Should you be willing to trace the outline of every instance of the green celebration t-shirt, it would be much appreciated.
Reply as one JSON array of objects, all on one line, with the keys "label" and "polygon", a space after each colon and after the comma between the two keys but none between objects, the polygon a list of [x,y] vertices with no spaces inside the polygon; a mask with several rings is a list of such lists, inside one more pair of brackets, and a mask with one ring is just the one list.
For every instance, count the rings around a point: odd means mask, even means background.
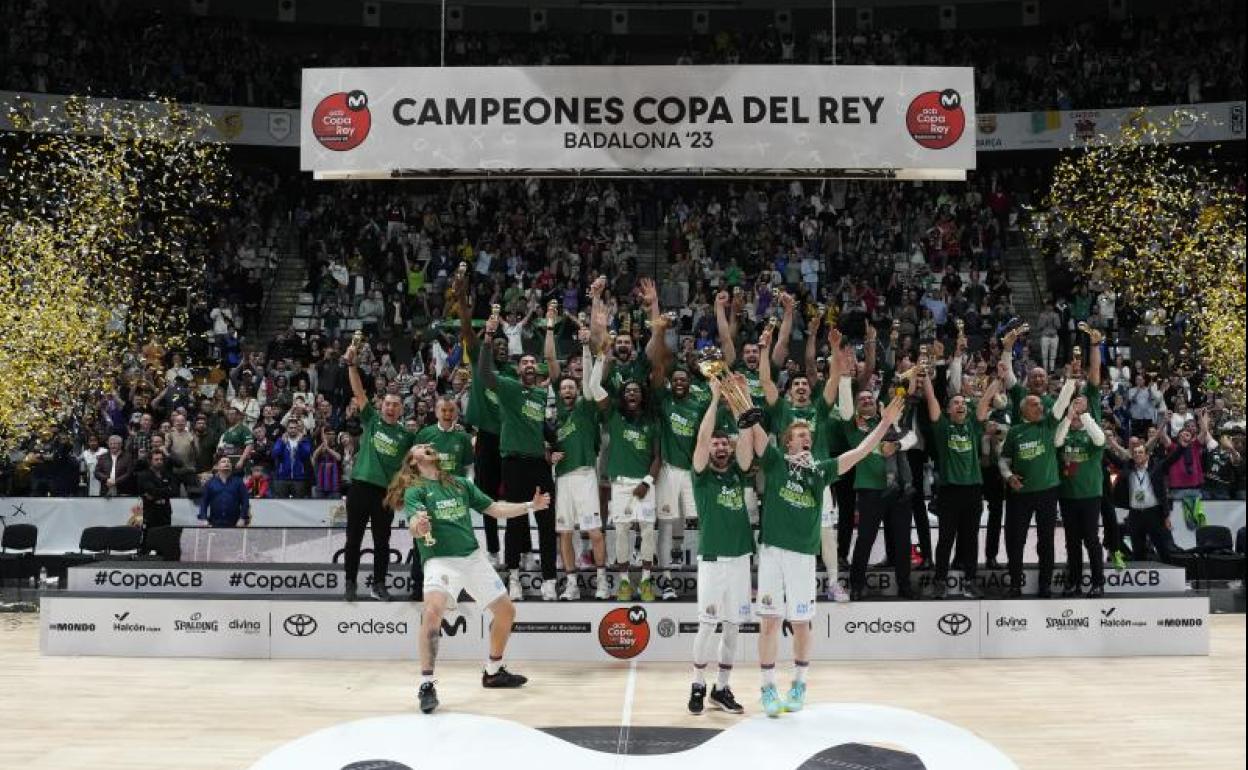
[{"label": "green celebration t-shirt", "polygon": [[467,467],[473,463],[474,457],[472,442],[467,432],[457,426],[449,430],[443,430],[435,424],[424,428],[417,433],[414,442],[416,444],[430,444],[439,452],[441,469],[447,473],[456,476],[463,476]]},{"label": "green celebration t-shirt", "polygon": [[404,457],[415,441],[414,435],[399,424],[386,424],[372,404],[368,401],[360,411],[360,422],[363,430],[351,475],[352,481],[359,481],[385,488],[401,466]]},{"label": "green celebration t-shirt", "polygon": [[[983,480],[979,459],[979,449],[983,433],[982,427],[971,412],[960,424],[953,423],[945,413],[931,426],[933,439],[932,445],[942,486],[969,485],[983,484]],[[968,412],[973,408],[968,403]]]},{"label": "green celebration t-shirt", "polygon": [[[498,408],[498,396],[496,392],[487,388],[482,377],[478,376],[475,371],[470,382],[469,398],[464,417],[464,422],[480,431],[498,435],[500,431],[500,418]],[[515,366],[509,361],[495,364],[496,374],[515,377]],[[487,354],[486,346],[478,346],[477,355]]]},{"label": "green celebration t-shirt", "polygon": [[643,389],[647,388],[651,372],[651,364],[647,356],[634,353],[633,359],[626,363],[621,363],[612,357],[610,371],[604,383],[604,389],[613,396],[619,393],[627,382],[633,381],[639,383]]},{"label": "green celebration t-shirt", "polygon": [[1059,486],[1057,455],[1054,444],[1055,432],[1058,421],[1048,411],[1039,422],[1021,422],[1013,425],[1008,432],[1001,455],[1010,459],[1012,472],[1021,477],[1023,483],[1018,492],[1023,493],[1046,491]]},{"label": "green celebration t-shirt", "polygon": [[698,430],[709,401],[691,393],[679,399],[672,394],[670,388],[666,388],[658,394],[658,406],[660,417],[660,443],[661,453],[664,463],[680,469],[689,470],[692,466],[692,455]]},{"label": "green celebration t-shirt", "polygon": [[831,425],[830,409],[821,396],[806,406],[796,406],[788,398],[781,398],[767,409],[771,429],[779,441],[785,432],[792,423],[799,420],[804,421],[810,426],[812,438],[812,453],[817,461],[830,458],[830,444],[827,435]]},{"label": "green celebration t-shirt", "polygon": [[723,471],[716,471],[709,463],[702,472],[692,472],[692,488],[699,521],[699,555],[705,558],[732,557],[753,553],[753,540],[748,514],[744,500],[744,490],[748,480],[732,456],[729,466]]},{"label": "green celebration t-shirt", "polygon": [[596,466],[599,445],[598,408],[594,403],[584,398],[578,397],[573,407],[569,409],[560,398],[556,403],[558,450],[565,455],[555,467],[556,476],[560,476],[581,468],[592,468]]},{"label": "green celebration t-shirt", "polygon": [[479,546],[472,528],[470,510],[484,511],[495,502],[468,479],[452,476],[446,481],[424,479],[404,492],[404,514],[408,522],[423,510],[430,518],[435,545],[427,545],[423,537],[413,538],[424,561],[438,557],[461,557],[471,555]]},{"label": "green celebration t-shirt", "polygon": [[[883,490],[886,485],[885,461],[878,444],[854,466],[854,489],[864,489]],[[845,451],[855,448],[875,429],[879,422],[878,416],[867,421],[865,427],[859,427],[854,417],[847,421],[836,420],[841,432],[840,442]]]},{"label": "green celebration t-shirt", "polygon": [[614,480],[619,478],[640,479],[649,474],[653,455],[654,443],[657,439],[657,428],[653,419],[643,414],[634,419],[627,418],[617,409],[612,406],[607,415],[606,420],[610,451],[608,456],[606,471],[609,479]]},{"label": "green celebration t-shirt", "polygon": [[796,552],[814,555],[820,552],[820,527],[823,492],[826,487],[837,480],[836,459],[818,462],[812,470],[792,466],[775,446],[769,445],[761,459],[761,468],[765,475],[761,543]]},{"label": "green celebration t-shirt", "polygon": [[1081,427],[1077,430],[1073,426],[1068,431],[1063,446],[1058,449],[1060,466],[1059,495],[1062,499],[1079,500],[1100,498],[1102,494],[1102,485],[1103,475],[1102,462],[1104,447],[1095,445],[1089,433]]},{"label": "green celebration t-shirt", "polygon": [[544,427],[547,398],[547,388],[543,386],[524,387],[517,379],[497,374],[495,388],[499,401],[500,429],[500,456],[545,457]]}]

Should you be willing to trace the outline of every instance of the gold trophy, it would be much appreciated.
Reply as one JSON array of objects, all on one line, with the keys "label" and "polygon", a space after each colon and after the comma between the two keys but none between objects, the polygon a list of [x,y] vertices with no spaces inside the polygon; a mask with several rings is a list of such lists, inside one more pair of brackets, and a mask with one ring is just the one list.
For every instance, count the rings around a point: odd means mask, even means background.
[{"label": "gold trophy", "polygon": [[430,519],[430,531],[422,536],[422,540],[427,547],[431,547],[435,545],[437,541],[432,532],[432,521],[426,511],[425,518]]},{"label": "gold trophy", "polygon": [[553,299],[548,302],[547,309],[548,316],[546,323],[548,329],[553,329],[556,321],[556,319],[549,319],[549,313],[554,312],[557,317],[559,306],[559,300]]},{"label": "gold trophy", "polygon": [[746,430],[762,420],[762,410],[755,407],[748,391],[741,387],[737,381],[728,376],[729,372],[724,362],[722,351],[718,347],[711,346],[706,348],[700,353],[697,366],[699,370],[708,380],[714,379],[719,382],[723,397],[733,411],[738,412],[737,425],[739,429]]},{"label": "gold trophy", "polygon": [[497,323],[501,320],[501,305],[496,303],[491,305],[491,314],[490,319]]},{"label": "gold trophy", "polygon": [[1073,372],[1078,372],[1082,371],[1082,350],[1080,346],[1076,345],[1072,347],[1072,356],[1071,367]]},{"label": "gold trophy", "polygon": [[457,277],[461,279],[467,276],[468,272],[468,265],[466,261],[461,261],[458,266],[456,273]]},{"label": "gold trophy", "polygon": [[955,324],[957,331],[957,339],[960,341],[966,339],[965,330],[965,321],[960,318],[955,319]]}]

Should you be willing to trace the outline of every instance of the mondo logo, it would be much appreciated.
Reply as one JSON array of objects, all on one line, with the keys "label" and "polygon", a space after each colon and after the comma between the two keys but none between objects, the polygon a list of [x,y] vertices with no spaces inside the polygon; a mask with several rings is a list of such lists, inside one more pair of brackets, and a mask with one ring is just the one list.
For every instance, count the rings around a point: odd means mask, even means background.
[{"label": "mondo logo", "polygon": [[315,619],[309,615],[303,614],[296,614],[287,617],[283,623],[283,628],[288,635],[298,637],[306,637],[315,633],[318,627]]},{"label": "mondo logo", "polygon": [[356,90],[349,92],[338,92],[326,97],[319,102],[313,113],[311,126],[313,135],[323,147],[334,151],[349,151],[359,146],[367,137],[371,128],[371,113],[368,106],[368,96],[362,91]]},{"label": "mondo logo", "polygon": [[966,123],[966,116],[962,106],[961,96],[956,90],[948,89],[941,91],[927,91],[914,98],[907,109],[906,120],[907,129],[916,142],[925,148],[935,150],[948,148],[956,143],[962,136]]},{"label": "mondo logo", "polygon": [[650,639],[650,630],[645,609],[639,606],[610,610],[600,621],[598,629],[598,639],[601,646],[606,653],[617,659],[632,659],[645,650]]},{"label": "mondo logo", "polygon": [[937,623],[938,630],[942,633],[949,636],[960,636],[970,632],[973,623],[969,617],[961,613],[948,613],[940,618]]}]

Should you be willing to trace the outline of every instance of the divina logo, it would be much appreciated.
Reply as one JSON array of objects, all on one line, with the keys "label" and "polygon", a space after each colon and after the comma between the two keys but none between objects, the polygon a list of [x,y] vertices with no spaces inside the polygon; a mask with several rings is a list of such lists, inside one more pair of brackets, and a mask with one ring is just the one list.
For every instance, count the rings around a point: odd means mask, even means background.
[{"label": "divina logo", "polygon": [[999,629],[1010,631],[1025,631],[1028,626],[1028,621],[1026,618],[1007,616],[1002,616],[996,619],[994,625]]},{"label": "divina logo", "polygon": [[846,633],[850,634],[861,633],[875,635],[902,634],[914,634],[916,630],[916,622],[912,620],[899,621],[885,620],[880,618],[868,621],[854,621],[846,622],[844,626]]},{"label": "divina logo", "polygon": [[185,620],[175,620],[174,625],[174,630],[179,632],[194,633],[215,633],[219,631],[219,622],[215,620],[208,620],[204,619],[202,613],[196,612],[191,615],[189,619]]}]

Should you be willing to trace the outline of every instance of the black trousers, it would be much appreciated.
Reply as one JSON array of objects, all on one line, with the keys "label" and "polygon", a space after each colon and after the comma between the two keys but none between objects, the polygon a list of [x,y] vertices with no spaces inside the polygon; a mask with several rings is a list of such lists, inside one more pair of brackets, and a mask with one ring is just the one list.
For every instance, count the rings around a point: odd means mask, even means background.
[{"label": "black trousers", "polygon": [[901,557],[893,559],[892,563],[899,588],[910,587],[909,522],[912,512],[911,502],[904,496],[884,496],[880,490],[858,490],[856,495],[859,514],[858,535],[854,545],[850,579],[850,587],[861,591],[865,586],[865,574],[868,567],[872,549],[881,523],[885,525],[885,537],[891,541],[891,551]]},{"label": "black trousers", "polygon": [[[499,438],[498,434],[478,430],[474,448],[474,483],[487,495],[493,499],[501,499],[501,459],[499,453]],[[487,550],[490,554],[497,554],[500,549],[498,520],[491,516],[483,516],[483,527],[485,535]]]},{"label": "black trousers", "polygon": [[1101,545],[1098,541],[1098,522],[1100,518],[1101,497],[1084,499],[1060,499],[1062,521],[1066,540],[1067,586],[1082,587],[1083,567],[1083,549],[1087,550],[1092,578],[1092,587],[1104,586],[1104,555]]},{"label": "black trousers", "polygon": [[856,496],[854,488],[854,477],[851,470],[850,476],[840,478],[832,487],[838,510],[836,523],[837,535],[837,547],[839,560],[843,562],[848,559],[854,530],[854,523]]},{"label": "black trousers", "polygon": [[346,541],[343,560],[345,581],[356,582],[359,568],[361,547],[365,530],[371,528],[373,545],[373,569],[374,585],[385,585],[390,555],[389,543],[394,514],[384,503],[387,489],[362,481],[353,481],[349,487],[346,499],[347,524]]},{"label": "black trousers", "polygon": [[935,565],[938,579],[947,575],[955,542],[957,547],[957,563],[964,571],[967,578],[974,578],[978,559],[978,535],[983,506],[982,502],[983,494],[981,485],[942,485],[939,489],[937,510],[939,519],[939,536],[936,551]]},{"label": "black trousers", "polygon": [[1117,511],[1110,494],[1104,494],[1100,499],[1100,514],[1103,531],[1102,543],[1106,551],[1111,554],[1117,551],[1123,550],[1123,543],[1121,529],[1118,518]]},{"label": "black trousers", "polygon": [[1128,525],[1132,543],[1132,553],[1134,561],[1144,561],[1149,559],[1148,541],[1151,541],[1160,559],[1164,561],[1168,559],[1173,545],[1172,536],[1165,526],[1165,513],[1160,505],[1149,508],[1129,510]]},{"label": "black trousers", "polygon": [[[911,449],[906,452],[914,485],[914,492],[911,496],[911,506],[920,555],[925,560],[932,560],[932,551],[931,532],[926,501],[923,488],[924,470],[928,457],[925,451],[920,449]],[[909,551],[907,547],[903,558],[909,559]]]},{"label": "black trousers", "polygon": [[987,528],[985,546],[985,558],[995,560],[999,552],[1005,499],[1005,486],[997,467],[983,468],[984,483],[982,488],[988,514]]},{"label": "black trousers", "polygon": [[[525,457],[503,457],[502,462],[503,486],[504,498],[510,502],[530,502],[538,488],[550,494],[551,500],[548,509],[534,514],[538,527],[538,537],[542,576],[546,580],[553,580],[557,577],[556,568],[557,534],[555,528],[555,485],[552,478],[551,467],[545,458]],[[506,520],[505,545],[506,568],[518,569],[520,565],[520,555],[532,550],[531,532],[527,516],[517,516]]]},{"label": "black trousers", "polygon": [[1005,521],[1005,532],[1006,548],[1012,587],[1021,588],[1023,577],[1023,561],[1028,532],[1033,516],[1036,522],[1037,534],[1037,550],[1039,558],[1039,586],[1041,591],[1048,591],[1051,587],[1054,564],[1054,535],[1057,518],[1057,489],[1024,493],[1011,493],[1008,499]]}]

